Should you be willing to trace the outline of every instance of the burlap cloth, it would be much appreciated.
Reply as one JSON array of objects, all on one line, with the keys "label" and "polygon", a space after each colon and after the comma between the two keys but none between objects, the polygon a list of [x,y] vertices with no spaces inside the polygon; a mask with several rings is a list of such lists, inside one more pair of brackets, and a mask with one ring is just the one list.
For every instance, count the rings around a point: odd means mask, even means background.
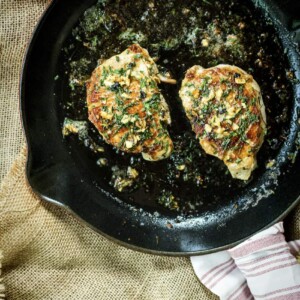
[{"label": "burlap cloth", "polygon": [[[27,185],[24,170],[26,158],[26,149],[23,145],[24,141],[19,118],[18,105],[18,84],[21,62],[28,39],[41,13],[47,5],[47,1],[27,0],[0,0],[0,143],[0,179],[4,178],[1,185],[0,196],[0,248],[3,252],[2,273],[7,299],[158,299],[218,299],[199,282],[194,274],[188,258],[174,258],[149,255],[126,249],[111,242],[81,224],[61,208],[42,202]],[[299,238],[300,208],[298,207],[285,223],[290,237]],[[5,179],[4,176],[15,159],[13,165]],[[0,299],[2,293],[0,280]]]}]

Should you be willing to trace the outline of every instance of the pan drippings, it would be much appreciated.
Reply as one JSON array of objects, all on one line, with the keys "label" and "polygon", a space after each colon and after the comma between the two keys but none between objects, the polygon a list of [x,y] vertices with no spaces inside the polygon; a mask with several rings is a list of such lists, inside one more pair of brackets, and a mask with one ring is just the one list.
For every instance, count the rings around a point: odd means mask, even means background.
[{"label": "pan drippings", "polygon": [[[138,43],[149,51],[149,55],[156,58],[161,73],[170,73],[178,82],[177,86],[160,85],[161,91],[170,107],[172,123],[169,129],[174,145],[174,151],[170,158],[157,162],[147,162],[139,155],[130,155],[117,150],[106,144],[91,123],[87,122],[88,134],[78,142],[87,146],[86,151],[94,151],[95,161],[99,166],[99,176],[112,185],[118,187],[115,192],[117,197],[132,204],[137,204],[143,207],[154,208],[185,214],[195,214],[199,211],[209,210],[211,205],[227,201],[256,179],[265,171],[267,162],[275,158],[288,133],[290,108],[292,104],[292,93],[291,82],[294,76],[290,71],[281,45],[273,28],[254,7],[250,1],[199,1],[195,0],[183,1],[106,1],[102,0],[86,11],[72,32],[72,36],[65,47],[65,68],[68,85],[68,102],[63,104],[66,117],[78,121],[87,121],[86,92],[85,83],[99,62],[121,52],[133,43]],[[199,145],[184,113],[178,94],[181,82],[187,69],[194,65],[200,65],[206,68],[222,63],[237,65],[254,76],[261,88],[266,110],[268,125],[265,141],[258,155],[258,168],[247,182],[232,179],[225,166],[216,158],[206,155]]]}]

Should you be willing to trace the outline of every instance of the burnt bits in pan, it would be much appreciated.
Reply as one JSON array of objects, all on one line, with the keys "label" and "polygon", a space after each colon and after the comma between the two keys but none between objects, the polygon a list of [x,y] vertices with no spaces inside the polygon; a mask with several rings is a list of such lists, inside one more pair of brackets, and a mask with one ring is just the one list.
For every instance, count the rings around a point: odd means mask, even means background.
[{"label": "burnt bits in pan", "polygon": [[[119,151],[105,144],[96,129],[88,121],[88,136],[79,143],[87,147],[86,154],[91,156],[95,161],[106,161],[105,165],[99,165],[99,175],[109,191],[122,200],[150,210],[163,210],[183,214],[194,214],[209,209],[213,205],[224,203],[253,183],[265,170],[269,162],[275,158],[288,133],[290,109],[292,104],[292,91],[291,82],[294,76],[289,69],[282,47],[271,24],[262,21],[263,17],[254,7],[250,1],[199,1],[195,0],[183,1],[135,1],[133,6],[132,1],[106,1],[102,0],[86,11],[73,31],[69,40],[64,49],[66,80],[68,84],[67,95],[68,102],[62,104],[66,117],[74,120],[87,121],[85,81],[89,78],[99,59],[105,59],[121,52],[134,42],[149,50],[150,56],[158,58],[157,63],[162,70],[167,70],[178,82],[177,88],[162,84],[160,86],[171,110],[172,123],[170,132],[174,145],[174,152],[170,158],[157,162],[148,162],[143,160],[140,155],[133,156]],[[207,68],[221,63],[237,65],[252,75],[260,85],[267,113],[268,131],[263,145],[258,155],[258,167],[247,182],[233,179],[221,161],[205,154],[198,144],[183,111],[178,93],[185,70],[196,64]],[[96,151],[97,146],[105,151]],[[67,137],[73,140],[77,137]]]}]

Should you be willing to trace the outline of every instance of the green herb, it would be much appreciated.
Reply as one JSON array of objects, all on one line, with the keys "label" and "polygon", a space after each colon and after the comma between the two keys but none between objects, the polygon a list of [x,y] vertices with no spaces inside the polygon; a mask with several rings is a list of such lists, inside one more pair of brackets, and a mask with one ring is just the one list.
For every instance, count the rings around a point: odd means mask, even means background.
[{"label": "green herb", "polygon": [[157,110],[159,108],[160,100],[160,94],[155,94],[153,95],[152,96],[152,97],[144,102],[144,105],[147,110],[152,109]]},{"label": "green herb", "polygon": [[243,96],[239,96],[238,98],[244,103],[247,104],[248,100],[248,98]]},{"label": "green herb", "polygon": [[129,70],[133,69],[136,65],[136,63],[134,62],[132,62],[128,64],[127,69],[128,70]]},{"label": "green herb", "polygon": [[209,76],[205,76],[202,80],[201,84],[199,88],[199,89],[201,92],[203,97],[207,97],[208,96],[210,92],[209,88],[208,83],[210,79],[210,77]]},{"label": "green herb", "polygon": [[134,55],[134,59],[140,59],[142,56],[143,55],[139,53]]},{"label": "green herb", "polygon": [[69,85],[70,88],[73,92],[75,89],[75,84],[73,80],[70,80]]},{"label": "green herb", "polygon": [[123,146],[125,142],[129,136],[129,132],[126,132],[122,137],[119,143],[118,142],[118,146],[119,148],[123,147]]},{"label": "green herb", "polygon": [[239,158],[237,158],[235,162],[238,164],[243,160]]},{"label": "green herb", "polygon": [[228,137],[231,138],[237,136],[237,132],[233,131],[230,132]]},{"label": "green herb", "polygon": [[249,118],[250,125],[251,124],[256,123],[260,120],[259,119],[258,115],[250,113],[248,118]]},{"label": "green herb", "polygon": [[145,78],[141,78],[140,81],[140,87],[141,89],[146,87],[147,85],[147,79]]},{"label": "green herb", "polygon": [[223,92],[222,97],[226,98],[227,97],[228,97],[231,91],[231,89],[229,87]]},{"label": "green herb", "polygon": [[119,69],[117,69],[113,71],[114,73],[121,76],[125,76],[126,74],[126,70],[123,68]]},{"label": "green herb", "polygon": [[151,89],[156,89],[157,87],[157,85],[155,81],[154,80],[150,80],[152,81],[149,81],[149,87],[153,88]]},{"label": "green herb", "polygon": [[188,87],[195,87],[195,84],[190,82],[189,82],[185,85]]},{"label": "green herb", "polygon": [[115,73],[114,72],[114,71],[111,65],[110,66],[109,64],[108,69],[109,74]]},{"label": "green herb", "polygon": [[225,137],[221,144],[221,146],[223,150],[227,150],[229,147],[231,142],[231,138],[230,137],[226,137],[226,139]]},{"label": "green herb", "polygon": [[292,163],[294,164],[296,161],[297,156],[298,152],[298,150],[296,150],[296,151],[292,153],[288,153],[288,159],[291,160]]},{"label": "green herb", "polygon": [[102,70],[101,74],[101,78],[104,80],[108,77],[109,73],[107,69],[105,68],[107,67],[103,67]]},{"label": "green herb", "polygon": [[251,101],[251,105],[254,106],[256,105],[257,101],[257,99],[256,98],[252,98]]},{"label": "green herb", "polygon": [[158,203],[163,206],[170,209],[171,210],[178,210],[179,206],[179,205],[176,199],[173,195],[171,191],[163,190],[162,190],[161,194],[158,199]]},{"label": "green herb", "polygon": [[123,104],[123,100],[122,102],[121,96],[120,98],[117,94],[115,97],[116,102],[118,106],[122,106]]},{"label": "green herb", "polygon": [[148,129],[147,129],[143,132],[142,137],[143,140],[147,140],[151,138],[152,136],[152,134],[150,130]]},{"label": "green herb", "polygon": [[239,85],[238,89],[239,91],[239,93],[243,93],[244,91],[244,85]]},{"label": "green herb", "polygon": [[147,36],[144,35],[141,31],[135,32],[133,28],[127,28],[126,31],[122,32],[118,37],[119,40],[122,40],[127,41],[131,43],[142,43],[146,41],[147,41]]}]

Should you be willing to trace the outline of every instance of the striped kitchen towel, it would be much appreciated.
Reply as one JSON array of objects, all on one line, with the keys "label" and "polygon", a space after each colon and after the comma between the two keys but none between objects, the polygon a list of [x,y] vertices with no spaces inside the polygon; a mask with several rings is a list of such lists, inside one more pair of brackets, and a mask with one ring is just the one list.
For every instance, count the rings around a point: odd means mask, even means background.
[{"label": "striped kitchen towel", "polygon": [[247,285],[245,278],[242,273],[237,267],[234,261],[230,255],[227,251],[222,251],[216,253],[200,256],[195,256],[191,257],[191,261],[195,272],[197,276],[204,285],[223,300],[248,299],[254,299]]},{"label": "striped kitchen towel", "polygon": [[248,300],[252,299],[269,300],[300,300],[300,267],[295,257],[300,252],[300,240],[294,241],[287,243],[283,235],[284,231],[282,221],[269,228],[259,233],[237,246],[229,250],[202,256],[191,257],[191,261],[196,274],[203,284],[223,300]]}]

